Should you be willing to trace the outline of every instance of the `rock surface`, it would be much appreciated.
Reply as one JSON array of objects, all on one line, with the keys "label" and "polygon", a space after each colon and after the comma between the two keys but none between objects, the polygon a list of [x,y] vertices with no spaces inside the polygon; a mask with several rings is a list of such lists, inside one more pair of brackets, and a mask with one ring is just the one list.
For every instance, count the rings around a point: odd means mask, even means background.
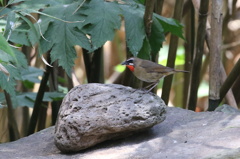
[{"label": "rock surface", "polygon": [[54,127],[51,127],[32,135],[10,143],[0,144],[0,158],[7,159],[69,159],[151,159],[231,159],[236,159],[240,158],[240,140],[239,136],[240,128],[240,116],[239,112],[232,113],[218,112],[208,112],[196,113],[191,111],[178,108],[167,108],[166,120],[146,131],[119,140],[109,141],[101,143],[94,147],[74,154],[62,154],[57,148],[54,143]]},{"label": "rock surface", "polygon": [[132,88],[114,84],[98,84],[94,83],[92,84],[80,85],[74,88],[68,93],[64,99],[60,109],[56,126],[55,139],[56,146],[63,152],[74,152],[91,147],[99,143],[110,139],[124,137],[131,135],[132,133],[142,131],[151,127],[161,122],[166,118],[165,113],[166,106],[162,99],[156,95],[151,93],[147,93],[144,91],[132,89]]}]

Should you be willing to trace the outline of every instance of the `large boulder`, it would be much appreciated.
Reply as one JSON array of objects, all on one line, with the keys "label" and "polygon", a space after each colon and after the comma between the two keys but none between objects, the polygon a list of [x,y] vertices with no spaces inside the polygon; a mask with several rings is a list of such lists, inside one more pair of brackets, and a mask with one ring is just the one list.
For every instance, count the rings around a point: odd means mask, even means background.
[{"label": "large boulder", "polygon": [[146,91],[132,89],[132,88],[114,84],[98,84],[90,84],[80,85],[72,89],[65,97],[60,108],[57,122],[55,130],[55,142],[57,147],[63,152],[74,152],[91,147],[101,142],[111,139],[125,137],[133,134],[133,133],[145,130],[165,120],[166,106],[162,99],[152,93],[146,93]]},{"label": "large boulder", "polygon": [[0,158],[7,159],[74,159],[72,158],[81,159],[140,159],[161,159],[165,158],[172,159],[236,159],[240,158],[240,140],[239,136],[240,128],[240,116],[239,112],[225,111],[225,108],[217,112],[208,112],[196,113],[191,111],[178,108],[167,108],[166,119],[161,123],[147,130],[126,138],[117,140],[110,140],[99,144],[89,149],[71,154],[62,154],[54,144],[54,127],[51,127],[27,137],[21,139],[14,142],[8,143],[0,144]]}]

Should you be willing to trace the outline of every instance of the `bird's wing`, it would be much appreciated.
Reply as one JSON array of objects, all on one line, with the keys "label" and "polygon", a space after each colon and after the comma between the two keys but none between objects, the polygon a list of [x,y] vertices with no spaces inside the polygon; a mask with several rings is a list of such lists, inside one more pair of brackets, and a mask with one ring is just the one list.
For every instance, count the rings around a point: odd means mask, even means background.
[{"label": "bird's wing", "polygon": [[153,72],[164,73],[168,73],[174,71],[174,69],[167,67],[164,66],[156,63],[145,60],[144,59],[144,63],[141,63],[140,66],[141,67],[145,68],[147,72],[150,72],[148,73]]}]

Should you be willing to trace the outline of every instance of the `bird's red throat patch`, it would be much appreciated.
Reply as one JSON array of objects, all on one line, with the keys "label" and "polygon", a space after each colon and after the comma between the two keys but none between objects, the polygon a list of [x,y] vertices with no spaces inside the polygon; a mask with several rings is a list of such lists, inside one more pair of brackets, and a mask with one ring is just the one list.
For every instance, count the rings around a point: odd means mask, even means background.
[{"label": "bird's red throat patch", "polygon": [[130,70],[131,71],[133,72],[134,70],[134,66],[130,65],[126,65]]}]

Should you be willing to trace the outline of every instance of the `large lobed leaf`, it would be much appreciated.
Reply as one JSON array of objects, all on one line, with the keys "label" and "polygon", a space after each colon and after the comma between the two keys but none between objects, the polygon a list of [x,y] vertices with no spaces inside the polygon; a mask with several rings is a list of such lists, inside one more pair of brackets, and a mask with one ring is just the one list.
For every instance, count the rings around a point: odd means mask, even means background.
[{"label": "large lobed leaf", "polygon": [[183,36],[183,25],[179,22],[176,20],[172,18],[169,18],[163,17],[159,15],[154,13],[154,17],[158,19],[162,26],[164,30],[164,32],[170,32],[175,35],[183,39],[186,39]]},{"label": "large lobed leaf", "polygon": [[135,56],[137,56],[138,52],[139,52],[143,45],[143,41],[146,36],[145,32],[144,21],[143,22],[144,10],[138,5],[121,5],[121,7],[123,11],[124,21],[125,21],[126,39],[127,45],[131,53]]},{"label": "large lobed leaf", "polygon": [[121,11],[118,4],[115,2],[107,2],[103,0],[91,0],[87,7],[87,8],[83,13],[87,16],[84,23],[86,29],[88,34],[91,36],[91,43],[93,47],[94,50],[100,47],[105,44],[106,41],[111,40],[113,39],[115,32],[115,30],[120,28],[121,22],[121,16],[120,18]]},{"label": "large lobed leaf", "polygon": [[[59,60],[59,65],[63,67],[70,76],[72,67],[74,64],[74,60],[76,57],[76,52],[74,48],[75,45],[79,45],[87,50],[91,50],[90,42],[85,33],[84,33],[76,27],[82,24],[83,17],[78,14],[72,14],[78,7],[75,3],[67,5],[58,5],[48,8],[43,11],[46,15],[47,14],[51,15],[59,19],[50,18],[42,15],[39,21],[40,22],[40,26],[44,27],[48,26],[47,27],[46,31],[43,36],[47,39],[41,39],[41,49],[43,53],[51,50],[51,61]],[[61,19],[65,21],[58,20],[60,19]]]},{"label": "large lobed leaf", "polygon": [[123,14],[125,23],[126,37],[127,45],[131,53],[135,56],[146,59],[150,59],[150,57],[151,53],[155,54],[159,51],[162,46],[162,44],[165,39],[164,34],[164,30],[161,24],[157,18],[153,16],[153,20],[151,32],[151,36],[149,37],[146,36],[144,22],[144,15],[145,9],[143,5],[131,1],[131,2],[121,5],[121,7]]}]

